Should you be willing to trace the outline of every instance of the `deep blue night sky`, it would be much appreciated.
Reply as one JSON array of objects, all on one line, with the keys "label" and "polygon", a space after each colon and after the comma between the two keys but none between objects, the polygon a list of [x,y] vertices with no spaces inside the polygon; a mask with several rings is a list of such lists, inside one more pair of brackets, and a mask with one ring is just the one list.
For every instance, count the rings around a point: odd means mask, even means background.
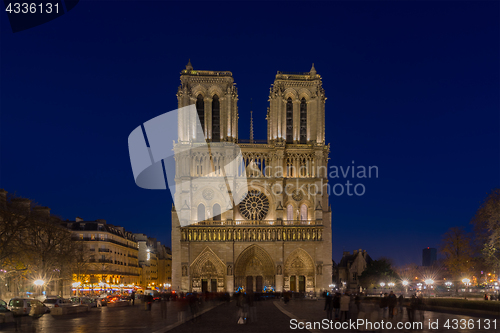
[{"label": "deep blue night sky", "polygon": [[[438,247],[441,236],[451,226],[467,225],[488,192],[500,185],[499,48],[499,3],[462,1],[334,2],[218,3],[94,1],[80,3],[70,12],[46,24],[13,34],[5,13],[0,13],[1,49],[0,187],[52,208],[52,213],[71,220],[78,216],[91,220],[101,218],[134,232],[147,233],[170,246],[170,217],[171,201],[169,192],[145,190],[135,186],[126,143],[129,133],[145,121],[177,107],[176,95],[180,73],[190,57],[195,69],[231,70],[239,90],[239,138],[248,138],[250,102],[252,97],[257,139],[265,139],[269,88],[277,71],[309,71],[313,62],[323,81],[327,97],[326,114],[327,142],[331,143],[330,164],[345,167],[350,165],[379,166],[379,179],[349,179],[353,183],[362,182],[367,188],[364,196],[331,196],[333,232],[333,259],[339,261],[343,250],[366,249],[372,257],[388,256],[397,263],[420,262],[423,247]],[[346,179],[330,179],[335,184]]]}]

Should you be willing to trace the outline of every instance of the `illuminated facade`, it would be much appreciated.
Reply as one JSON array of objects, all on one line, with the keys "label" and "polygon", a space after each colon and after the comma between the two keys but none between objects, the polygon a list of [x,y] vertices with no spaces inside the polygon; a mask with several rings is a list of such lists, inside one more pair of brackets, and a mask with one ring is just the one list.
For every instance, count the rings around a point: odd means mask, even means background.
[{"label": "illuminated facade", "polygon": [[138,260],[138,245],[132,233],[125,231],[123,227],[118,227],[113,225],[107,224],[105,220],[85,221],[80,218],[76,218],[76,220],[71,222],[67,222],[68,229],[71,230],[73,240],[82,242],[82,260],[85,264],[80,266],[79,271],[75,271],[73,279],[87,285],[97,286],[101,283],[105,283],[110,285],[131,284],[140,285],[141,270]]},{"label": "illuminated facade", "polygon": [[[172,289],[180,291],[221,291],[233,292],[240,288],[257,291],[270,288],[277,291],[289,290],[300,292],[320,291],[329,288],[332,272],[331,215],[326,188],[329,147],[325,142],[325,97],[321,78],[312,66],[310,72],[300,73],[278,72],[270,91],[270,105],[267,112],[267,140],[255,142],[251,133],[250,140],[239,140],[238,133],[237,91],[231,72],[194,70],[190,62],[181,73],[181,83],[177,95],[179,108],[195,104],[203,133],[191,133],[194,128],[179,122],[179,139],[173,149],[185,153],[176,163],[176,196],[189,195],[184,205],[172,209]],[[242,153],[245,168],[237,171],[235,177],[226,177],[234,198],[244,198],[238,205],[228,205],[221,194],[226,188],[214,188],[214,176],[235,157],[236,149],[228,143],[236,143]],[[205,144],[193,139],[203,135],[211,148],[209,153],[196,148]],[[198,185],[186,189],[184,181],[196,178]],[[238,180],[246,177],[248,186],[244,188]],[[195,221],[186,225],[185,220]]]}]

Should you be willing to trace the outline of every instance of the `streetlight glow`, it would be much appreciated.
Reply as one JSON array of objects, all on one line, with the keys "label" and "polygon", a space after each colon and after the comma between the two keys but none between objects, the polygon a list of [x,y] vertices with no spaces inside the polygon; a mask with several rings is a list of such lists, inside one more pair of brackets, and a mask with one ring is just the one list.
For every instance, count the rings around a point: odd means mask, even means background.
[{"label": "streetlight glow", "polygon": [[35,281],[34,280],[34,284],[37,286],[41,286],[46,282],[43,280],[39,279]]},{"label": "streetlight glow", "polygon": [[409,282],[407,280],[403,280],[405,281],[402,281],[402,285],[404,286],[408,286]]},{"label": "streetlight glow", "polygon": [[385,285],[384,281],[383,283],[382,281],[380,284],[381,287],[384,287]]}]

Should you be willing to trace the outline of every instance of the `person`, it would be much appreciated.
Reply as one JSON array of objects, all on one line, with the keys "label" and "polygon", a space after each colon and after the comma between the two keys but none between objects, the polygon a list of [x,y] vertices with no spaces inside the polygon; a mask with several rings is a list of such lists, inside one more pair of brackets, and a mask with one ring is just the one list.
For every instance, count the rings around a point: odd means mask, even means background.
[{"label": "person", "polygon": [[413,294],[410,299],[410,303],[408,307],[407,308],[407,313],[409,322],[413,323],[415,318],[415,314],[417,303],[417,301],[415,295]]},{"label": "person", "polygon": [[161,298],[161,304],[160,302],[161,308],[161,315],[162,319],[167,319],[167,297],[165,293],[162,293]]},{"label": "person", "polygon": [[340,304],[341,320],[342,322],[350,320],[349,319],[349,312],[350,300],[350,296],[348,292],[345,292],[340,299]]},{"label": "person", "polygon": [[154,299],[152,294],[148,294],[147,297],[147,310],[150,311],[151,311],[152,307],[152,302],[153,304]]},{"label": "person", "polygon": [[397,298],[393,291],[390,291],[390,293],[388,296],[388,301],[389,315],[389,319],[393,319],[394,315],[395,308],[397,304]]},{"label": "person", "polygon": [[402,317],[403,314],[403,308],[404,298],[403,294],[400,294],[399,298],[398,296],[398,301],[399,313]]},{"label": "person", "polygon": [[333,307],[335,315],[335,320],[339,320],[340,318],[340,301],[341,295],[338,291],[333,297],[332,304],[333,302]]},{"label": "person", "polygon": [[329,291],[326,295],[325,300],[325,304],[324,309],[327,313],[327,318],[328,320],[332,320],[333,302],[333,298],[330,292]]},{"label": "person", "polygon": [[380,308],[382,311],[382,317],[383,319],[387,318],[388,300],[388,294],[386,293],[385,292],[383,296],[381,299],[380,304]]},{"label": "person", "polygon": [[257,320],[257,314],[255,305],[254,300],[255,302],[255,295],[253,291],[251,289],[247,294],[247,302],[249,311],[248,316],[251,322],[252,321],[256,322]]},{"label": "person", "polygon": [[285,291],[283,297],[284,295],[284,301],[285,305],[289,302],[290,298],[289,292],[287,291]]},{"label": "person", "polygon": [[488,295],[486,292],[484,295],[484,300],[488,301]]},{"label": "person", "polygon": [[355,303],[358,314],[360,311],[360,295],[358,294],[356,294],[355,299]]},{"label": "person", "polygon": [[421,293],[417,298],[417,302],[416,302],[420,317],[420,321],[424,322],[424,308],[425,306],[423,300],[423,294]]},{"label": "person", "polygon": [[131,295],[132,305],[133,307],[135,304],[135,291],[132,291]]}]

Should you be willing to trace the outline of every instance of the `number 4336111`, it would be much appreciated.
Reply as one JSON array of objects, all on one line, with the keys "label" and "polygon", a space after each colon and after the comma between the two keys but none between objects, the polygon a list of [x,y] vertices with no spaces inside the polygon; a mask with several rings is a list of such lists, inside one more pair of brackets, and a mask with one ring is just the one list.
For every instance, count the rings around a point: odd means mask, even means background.
[{"label": "number 4336111", "polygon": [[58,13],[59,9],[59,4],[57,3],[51,4],[53,3],[9,3],[6,9],[7,12],[16,14],[20,13],[27,14],[29,13],[34,14],[34,13],[45,14]]}]

